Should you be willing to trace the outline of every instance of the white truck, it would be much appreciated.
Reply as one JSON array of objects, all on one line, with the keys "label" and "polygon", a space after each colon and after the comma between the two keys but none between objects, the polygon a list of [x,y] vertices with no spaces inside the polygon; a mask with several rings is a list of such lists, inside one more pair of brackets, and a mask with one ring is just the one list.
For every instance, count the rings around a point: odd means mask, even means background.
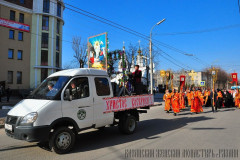
[{"label": "white truck", "polygon": [[82,69],[77,69],[64,70],[54,73],[42,82],[40,86],[31,93],[28,98],[21,101],[15,105],[13,109],[8,112],[5,124],[5,131],[8,136],[17,139],[32,142],[38,142],[47,144],[54,151],[59,154],[67,153],[73,148],[77,134],[83,130],[93,128],[102,128],[106,126],[111,126],[118,125],[120,132],[127,134],[131,134],[136,130],[137,124],[136,122],[139,121],[139,113],[146,113],[149,108],[154,102],[153,95],[125,96],[123,97],[113,97],[113,91],[109,77],[106,71],[84,68],[86,69]]}]

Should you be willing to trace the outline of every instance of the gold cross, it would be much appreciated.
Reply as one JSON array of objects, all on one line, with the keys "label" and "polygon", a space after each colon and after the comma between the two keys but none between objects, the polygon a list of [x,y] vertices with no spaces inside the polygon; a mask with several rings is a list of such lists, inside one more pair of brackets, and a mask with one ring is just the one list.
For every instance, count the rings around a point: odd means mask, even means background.
[{"label": "gold cross", "polygon": [[194,81],[194,75],[195,77],[197,73],[195,72],[193,71],[195,70],[191,70],[191,73],[190,71],[189,76],[191,76],[191,80]]}]

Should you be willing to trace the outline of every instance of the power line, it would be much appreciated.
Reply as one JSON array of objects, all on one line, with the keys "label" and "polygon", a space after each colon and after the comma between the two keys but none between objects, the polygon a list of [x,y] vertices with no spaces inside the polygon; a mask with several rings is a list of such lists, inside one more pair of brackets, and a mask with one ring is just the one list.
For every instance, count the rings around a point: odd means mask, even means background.
[{"label": "power line", "polygon": [[154,35],[162,35],[166,36],[173,35],[178,35],[191,34],[204,33],[208,32],[212,32],[222,30],[230,29],[235,28],[239,28],[240,26],[240,24],[235,24],[231,25],[220,27],[208,29],[201,30],[191,31],[181,32],[165,33],[158,33]]},{"label": "power line", "polygon": [[[127,27],[125,27],[119,24],[102,17],[96,15],[79,8],[71,5],[67,3],[64,3],[69,6],[71,6],[70,7],[66,7],[65,5],[65,8],[77,13],[78,13],[85,16],[93,19],[100,22],[111,26],[126,32],[130,34],[132,34],[138,37],[143,38],[143,39],[148,41],[149,39],[149,37],[143,34],[133,30]],[[175,51],[180,53],[186,56],[187,54],[189,57],[189,54],[174,47],[159,41],[158,41],[154,39],[152,40],[154,41],[160,45]],[[52,3],[57,4],[56,2],[50,1]],[[105,21],[101,20],[102,19],[106,20]],[[71,8],[75,8],[75,9],[73,9]],[[102,18],[101,19],[97,19],[100,18]],[[86,14],[91,14],[89,15]],[[91,15],[92,15],[93,16],[89,16]],[[107,21],[109,22],[104,22]],[[86,13],[83,13],[84,12]],[[93,17],[94,16],[96,17]],[[96,18],[97,17],[99,18]],[[114,24],[111,24],[112,23]]]},{"label": "power line", "polygon": [[239,12],[240,14],[240,0],[238,0],[238,4]]},{"label": "power line", "polygon": [[[67,3],[65,3],[65,4],[78,10],[82,11],[83,12],[80,12],[75,10],[68,7],[64,7],[66,8],[73,11],[81,14],[88,17],[96,20],[109,25],[111,26],[119,29],[134,35],[142,38],[148,41],[149,39],[149,37],[141,33],[124,26],[121,25],[105,18],[99,16],[84,10],[78,7],[73,6]],[[154,39],[151,39],[160,45],[162,46],[170,49],[180,53],[186,56],[192,55],[188,53],[169,45],[162,42],[158,41]],[[97,17],[103,19],[107,21],[108,21],[108,22],[105,22],[96,18],[94,18]],[[109,24],[112,23],[116,25]],[[90,14],[91,16],[87,15],[88,14]],[[127,31],[130,30],[131,32]],[[95,16],[96,17],[92,17],[93,16]],[[84,12],[86,12],[84,13],[81,13]],[[110,22],[111,23],[107,23],[109,22]],[[126,29],[121,29],[124,28]],[[86,14],[85,13],[88,13]],[[118,27],[119,26],[121,27]]]}]

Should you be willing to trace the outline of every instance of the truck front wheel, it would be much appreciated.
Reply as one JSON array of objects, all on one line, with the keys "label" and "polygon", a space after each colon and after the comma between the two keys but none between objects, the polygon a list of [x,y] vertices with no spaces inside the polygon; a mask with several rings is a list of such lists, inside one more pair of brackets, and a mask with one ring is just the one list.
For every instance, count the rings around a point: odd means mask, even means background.
[{"label": "truck front wheel", "polygon": [[124,119],[120,119],[119,126],[120,133],[121,132],[125,134],[133,134],[135,132],[137,125],[136,118],[133,116],[131,115],[129,116]]},{"label": "truck front wheel", "polygon": [[53,151],[59,154],[63,154],[68,152],[71,151],[75,143],[75,136],[74,132],[70,129],[66,127],[60,127],[55,130],[50,138],[50,149],[51,149],[55,150]]}]

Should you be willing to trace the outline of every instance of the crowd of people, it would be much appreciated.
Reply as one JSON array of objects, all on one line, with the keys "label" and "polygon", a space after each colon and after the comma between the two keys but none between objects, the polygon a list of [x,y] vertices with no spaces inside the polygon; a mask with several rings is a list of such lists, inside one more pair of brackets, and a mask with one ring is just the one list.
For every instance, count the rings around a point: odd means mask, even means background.
[{"label": "crowd of people", "polygon": [[211,91],[207,89],[194,88],[190,89],[192,90],[188,89],[184,91],[181,90],[179,91],[175,89],[172,92],[166,89],[163,99],[165,102],[165,111],[168,113],[173,112],[175,116],[182,110],[189,106],[191,113],[195,113],[197,114],[201,112],[203,112],[203,106],[206,107],[212,107],[212,112],[217,112],[218,109],[224,107],[236,107],[240,108],[240,94],[238,90],[221,90],[219,89],[215,91],[213,90]]}]

